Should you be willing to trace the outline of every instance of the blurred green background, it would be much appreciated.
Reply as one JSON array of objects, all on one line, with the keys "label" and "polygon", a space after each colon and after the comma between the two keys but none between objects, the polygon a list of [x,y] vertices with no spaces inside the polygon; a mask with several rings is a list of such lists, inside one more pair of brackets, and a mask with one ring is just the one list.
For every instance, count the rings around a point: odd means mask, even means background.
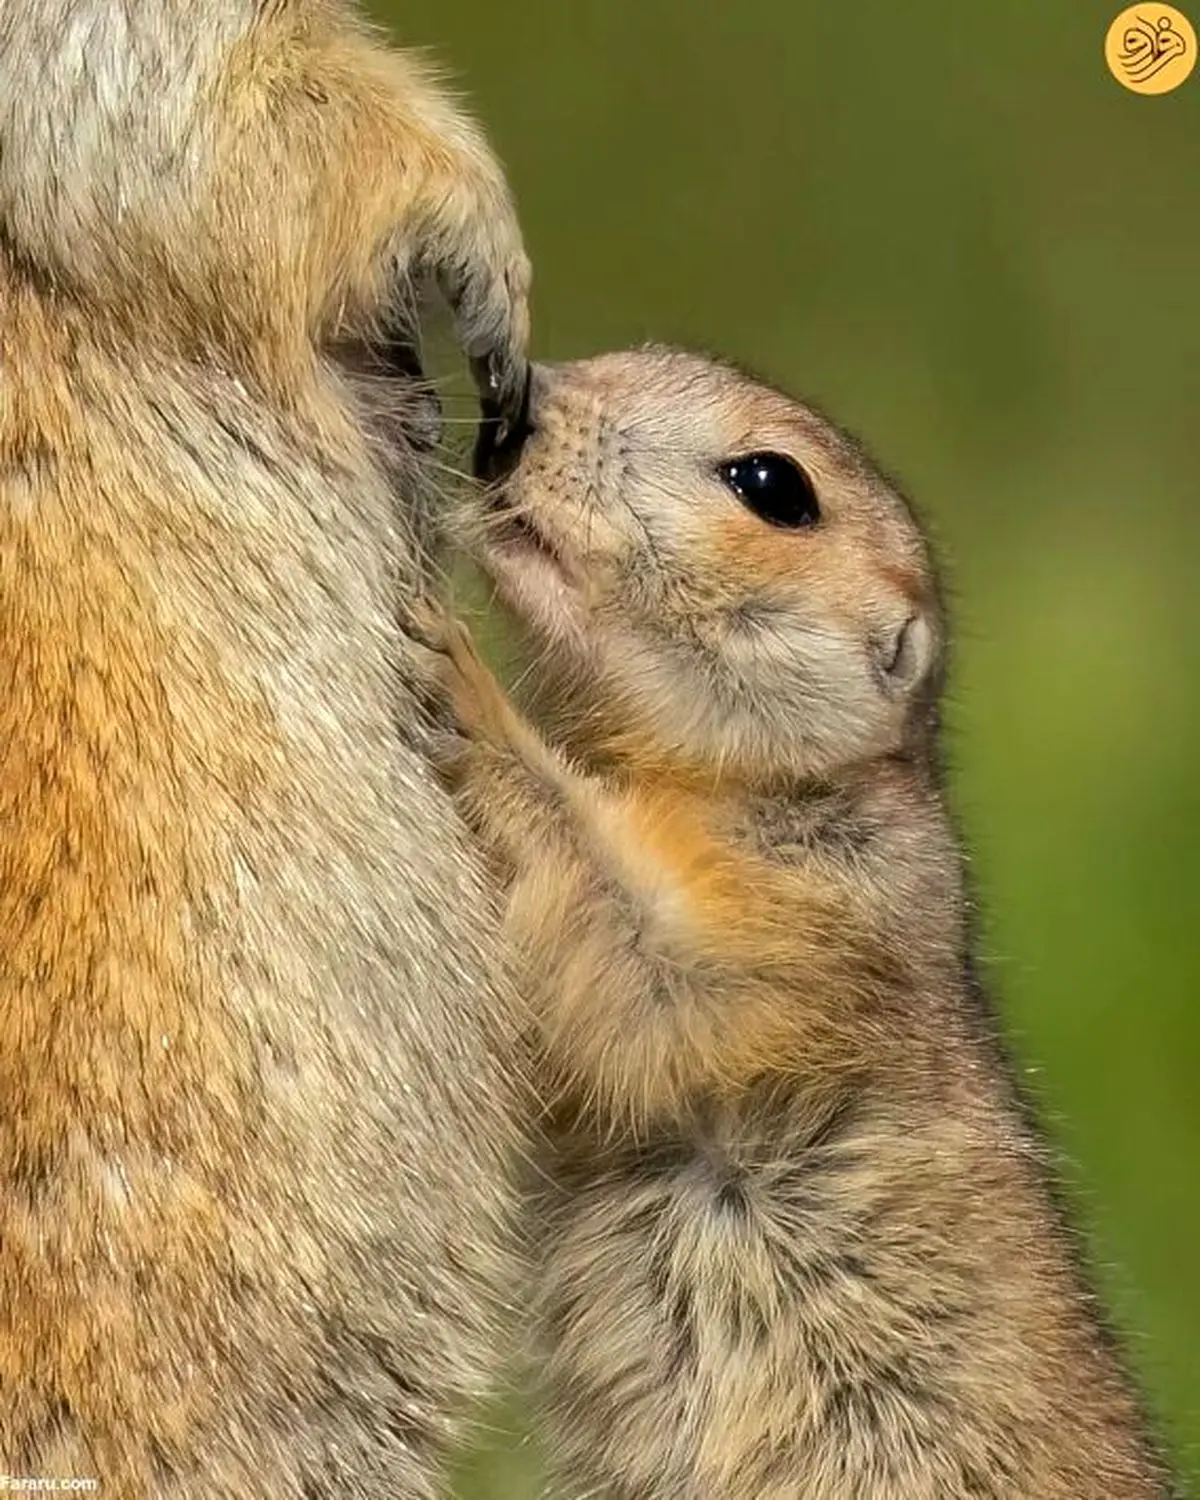
[{"label": "blurred green background", "polygon": [[[771,0],[406,0],[376,6],[402,41],[430,47],[474,103],[512,174],[536,270],[535,353],[559,359],[658,337],[723,351],[822,404],[863,437],[929,516],[953,587],[958,645],[950,702],[954,787],[985,912],[985,953],[1015,1041],[1070,1170],[1100,1277],[1185,1474],[1200,1478],[1200,1087],[1200,625],[1200,69],[1173,95],[1135,97],[1106,72],[1102,43],[1118,3]],[[463,1465],[460,1494],[473,1500],[533,1495],[537,1460],[497,1419],[488,1450]]]}]

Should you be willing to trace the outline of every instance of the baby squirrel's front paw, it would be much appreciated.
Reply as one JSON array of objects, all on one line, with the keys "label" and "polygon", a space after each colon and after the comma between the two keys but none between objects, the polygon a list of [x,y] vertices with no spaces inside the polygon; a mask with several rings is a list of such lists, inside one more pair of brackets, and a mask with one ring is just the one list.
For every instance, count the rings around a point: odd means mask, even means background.
[{"label": "baby squirrel's front paw", "polygon": [[[436,604],[423,600],[409,605],[405,623],[412,647],[420,654],[423,675],[436,685],[436,699],[431,708],[446,732],[444,752],[438,759],[457,761],[464,742],[484,743],[497,748],[509,748],[520,731],[521,717],[506,697],[503,689],[479,655],[467,626]],[[457,738],[457,748],[450,742]]]},{"label": "baby squirrel's front paw", "polygon": [[423,674],[436,686],[432,713],[438,724],[426,752],[448,786],[457,792],[479,777],[492,786],[498,776],[507,785],[522,783],[528,774],[554,781],[556,768],[554,756],[479,655],[467,626],[435,605],[424,603],[410,608],[408,626],[411,641],[423,660]]},{"label": "baby squirrel's front paw", "polygon": [[461,621],[449,619],[443,635],[439,674],[442,685],[447,694],[456,728],[471,742],[485,744],[496,749],[511,749],[520,734],[520,717],[493,674],[480,657],[468,629]]}]

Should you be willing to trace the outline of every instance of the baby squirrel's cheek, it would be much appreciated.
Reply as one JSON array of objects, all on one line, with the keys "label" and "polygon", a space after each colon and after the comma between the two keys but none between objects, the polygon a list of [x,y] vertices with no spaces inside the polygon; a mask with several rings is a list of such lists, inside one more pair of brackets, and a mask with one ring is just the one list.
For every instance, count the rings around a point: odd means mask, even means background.
[{"label": "baby squirrel's cheek", "polygon": [[787,581],[804,571],[814,549],[814,537],[807,532],[795,532],[773,527],[749,511],[730,506],[728,513],[708,526],[703,544],[708,552],[707,561],[714,568],[724,570],[749,589],[759,589]]}]

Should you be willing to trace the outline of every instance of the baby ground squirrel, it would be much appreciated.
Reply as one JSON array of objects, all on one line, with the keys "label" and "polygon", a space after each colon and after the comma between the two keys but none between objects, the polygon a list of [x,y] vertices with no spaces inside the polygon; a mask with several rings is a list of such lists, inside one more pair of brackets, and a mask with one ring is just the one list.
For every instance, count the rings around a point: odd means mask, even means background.
[{"label": "baby ground squirrel", "polygon": [[570,1493],[633,1500],[1122,1500],[1163,1495],[1168,1482],[1056,1211],[1046,1152],[1028,1125],[973,974],[961,859],[940,788],[937,716],[945,628],[925,543],[908,509],[847,438],[808,408],[721,365],[657,348],[536,371],[525,446],[485,460],[496,478],[470,515],[475,551],[508,604],[531,628],[556,687],[557,727],[544,736],[512,705],[454,626],[444,638],[443,672],[462,730],[445,767],[507,886],[507,920],[534,1009],[551,1123],[538,1264],[553,1452]]},{"label": "baby ground squirrel", "polygon": [[412,381],[410,282],[424,268],[441,277],[493,404],[506,411],[525,386],[527,261],[502,172],[479,134],[409,56],[387,52],[337,0],[4,0],[0,7],[0,1375],[0,1472],[14,1480],[98,1479],[105,1500],[432,1496],[462,1401],[490,1383],[512,1282],[513,1155],[526,1112],[514,1059],[519,1035],[482,863],[416,743],[428,737],[423,706],[434,689],[398,622],[419,585],[418,530],[435,491],[413,433],[428,413]]}]

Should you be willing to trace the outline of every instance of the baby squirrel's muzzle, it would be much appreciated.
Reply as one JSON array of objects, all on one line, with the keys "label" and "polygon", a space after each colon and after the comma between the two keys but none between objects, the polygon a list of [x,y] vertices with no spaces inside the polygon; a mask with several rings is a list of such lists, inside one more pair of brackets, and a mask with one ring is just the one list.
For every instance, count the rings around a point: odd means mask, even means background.
[{"label": "baby squirrel's muzzle", "polygon": [[515,468],[526,440],[532,431],[530,409],[532,369],[527,366],[526,377],[516,402],[507,410],[489,396],[484,386],[481,395],[481,420],[473,457],[474,474],[480,480],[490,483],[503,479]]}]

